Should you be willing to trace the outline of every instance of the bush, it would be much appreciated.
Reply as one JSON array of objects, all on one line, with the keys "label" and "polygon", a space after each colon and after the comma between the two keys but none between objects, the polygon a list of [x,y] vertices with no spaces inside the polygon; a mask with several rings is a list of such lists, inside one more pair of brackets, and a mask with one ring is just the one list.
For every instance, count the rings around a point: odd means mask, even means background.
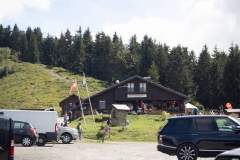
[{"label": "bush", "polygon": [[162,121],[164,121],[171,116],[170,115],[170,114],[165,111],[163,111],[162,114]]}]

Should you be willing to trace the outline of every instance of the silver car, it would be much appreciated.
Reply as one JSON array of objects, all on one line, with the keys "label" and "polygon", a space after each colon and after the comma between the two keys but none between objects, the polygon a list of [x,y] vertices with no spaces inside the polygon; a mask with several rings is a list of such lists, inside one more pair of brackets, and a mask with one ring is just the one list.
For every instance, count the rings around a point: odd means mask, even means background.
[{"label": "silver car", "polygon": [[57,141],[62,140],[63,143],[65,144],[69,144],[72,140],[76,140],[80,138],[79,137],[78,130],[74,128],[65,127],[58,125],[57,128],[58,134]]},{"label": "silver car", "polygon": [[217,156],[216,156],[215,160],[240,160],[240,148],[235,148],[237,149],[231,149],[233,150],[226,151],[222,153]]}]

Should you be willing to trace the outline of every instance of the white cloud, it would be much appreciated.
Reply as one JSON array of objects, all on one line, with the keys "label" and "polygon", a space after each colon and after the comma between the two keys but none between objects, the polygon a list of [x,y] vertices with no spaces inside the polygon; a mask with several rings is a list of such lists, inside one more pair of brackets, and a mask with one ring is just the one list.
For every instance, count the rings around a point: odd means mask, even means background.
[{"label": "white cloud", "polygon": [[20,16],[23,11],[25,8],[26,7],[32,7],[38,9],[40,9],[44,11],[48,11],[50,8],[50,6],[53,1],[54,0],[0,0],[0,23],[2,22],[4,18],[15,19]]},{"label": "white cloud", "polygon": [[[240,33],[237,28],[237,15],[229,12],[227,13],[223,11],[223,7],[227,2],[223,0],[210,0],[200,1],[184,0],[180,2],[180,9],[176,14],[180,14],[181,18],[177,19],[170,19],[165,16],[160,15],[142,18],[140,17],[135,17],[126,23],[122,23],[116,24],[106,23],[103,29],[104,32],[111,36],[116,31],[118,35],[121,35],[124,43],[129,43],[130,37],[136,34],[138,41],[142,41],[144,35],[149,35],[147,36],[157,40],[155,42],[165,43],[171,47],[176,46],[179,44],[192,50],[197,54],[202,51],[202,46],[206,44],[209,48],[210,53],[216,44],[220,51],[221,50],[227,51],[235,37],[229,38],[235,34],[237,34],[240,38]],[[239,43],[240,39],[237,38],[234,43]],[[179,18],[179,15],[175,16]]]}]

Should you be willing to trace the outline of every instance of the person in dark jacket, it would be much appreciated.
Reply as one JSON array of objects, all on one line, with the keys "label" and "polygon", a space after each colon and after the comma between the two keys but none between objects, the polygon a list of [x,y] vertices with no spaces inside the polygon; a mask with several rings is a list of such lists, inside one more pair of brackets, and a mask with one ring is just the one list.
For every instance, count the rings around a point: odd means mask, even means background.
[{"label": "person in dark jacket", "polygon": [[69,123],[71,123],[72,117],[72,111],[70,109],[68,116],[69,114]]}]

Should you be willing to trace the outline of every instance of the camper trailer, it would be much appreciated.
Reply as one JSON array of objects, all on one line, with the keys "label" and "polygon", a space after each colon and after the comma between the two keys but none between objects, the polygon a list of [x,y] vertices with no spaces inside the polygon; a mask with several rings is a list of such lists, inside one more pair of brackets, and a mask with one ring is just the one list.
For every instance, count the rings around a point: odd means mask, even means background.
[{"label": "camper trailer", "polygon": [[55,111],[45,111],[27,110],[0,110],[0,115],[1,115],[12,118],[13,120],[27,122],[31,123],[35,129],[36,129],[39,136],[38,140],[39,141],[35,143],[39,146],[44,146],[47,142],[56,141],[57,139],[57,112]]}]

